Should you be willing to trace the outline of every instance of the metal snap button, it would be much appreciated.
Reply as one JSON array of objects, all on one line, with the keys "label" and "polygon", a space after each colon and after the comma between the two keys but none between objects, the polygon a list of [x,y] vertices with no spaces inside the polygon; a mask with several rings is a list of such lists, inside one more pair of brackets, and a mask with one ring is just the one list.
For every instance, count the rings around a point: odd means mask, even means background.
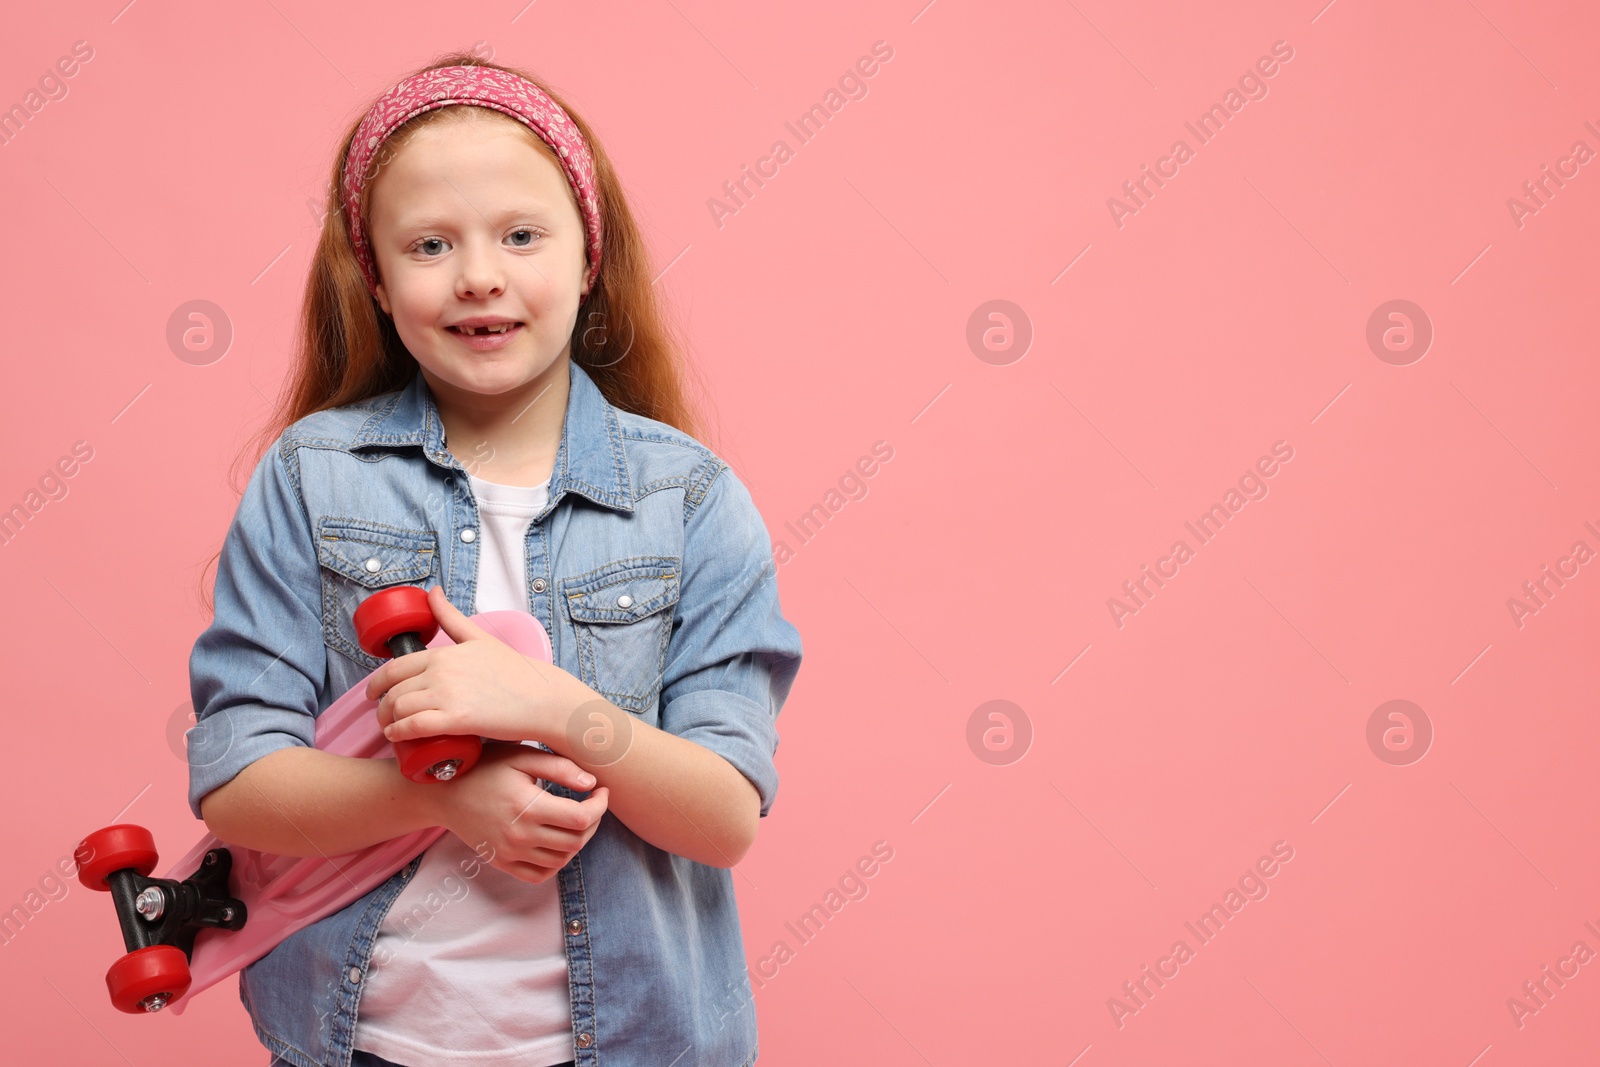
[{"label": "metal snap button", "polygon": [[537,593],[545,591],[546,587],[546,581],[542,578],[535,578],[531,584],[532,590]]},{"label": "metal snap button", "polygon": [[382,562],[378,557],[368,558],[364,565],[366,570],[371,573],[378,573],[382,568]]},{"label": "metal snap button", "polygon": [[352,984],[359,984],[362,976],[360,969],[356,967],[351,967],[346,975]]},{"label": "metal snap button", "polygon": [[633,599],[628,594],[624,594],[618,597],[617,604],[618,606],[625,609],[631,607],[633,603]]},{"label": "metal snap button", "polygon": [[460,540],[466,543],[470,543],[474,541],[476,537],[476,530],[469,528],[462,530],[460,534]]},{"label": "metal snap button", "polygon": [[583,1032],[576,1035],[575,1044],[581,1048],[589,1048],[593,1043],[593,1036],[588,1032]]},{"label": "metal snap button", "polygon": [[574,919],[567,922],[567,932],[571,935],[578,935],[582,933],[582,921]]}]

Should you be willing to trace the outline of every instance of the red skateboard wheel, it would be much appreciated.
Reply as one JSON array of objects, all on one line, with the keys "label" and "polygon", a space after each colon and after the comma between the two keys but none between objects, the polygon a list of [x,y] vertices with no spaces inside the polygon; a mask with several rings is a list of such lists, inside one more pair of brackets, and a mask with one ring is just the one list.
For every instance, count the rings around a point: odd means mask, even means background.
[{"label": "red skateboard wheel", "polygon": [[381,658],[390,658],[394,655],[387,645],[389,639],[401,633],[415,632],[424,646],[437,634],[438,624],[428,604],[428,593],[420,587],[406,585],[384,589],[368,597],[355,609],[352,619],[360,647],[369,654]]},{"label": "red skateboard wheel", "polygon": [[152,836],[148,830],[135,824],[114,824],[88,834],[77,846],[74,853],[80,882],[88,888],[103,891],[111,890],[105,879],[116,871],[132,867],[140,876],[149,876],[158,863],[158,856]]},{"label": "red skateboard wheel", "polygon": [[[429,606],[427,591],[417,586],[397,586],[379,591],[362,602],[353,613],[353,622],[360,647],[369,654],[382,658],[392,658],[395,652],[387,646],[390,639],[402,633],[415,633],[424,646],[438,633],[438,624]],[[419,782],[447,781],[471,769],[481,756],[482,738],[469,735],[441,735],[433,737],[395,742],[393,746],[401,773],[409,780]]]},{"label": "red skateboard wheel", "polygon": [[[478,762],[482,752],[482,738],[469,735],[439,735],[432,737],[400,741],[393,744],[402,776],[414,782],[446,781],[464,774]],[[442,764],[439,774],[432,773],[432,768]],[[456,761],[454,766],[449,766],[449,761]]]},{"label": "red skateboard wheel", "polygon": [[188,960],[183,950],[171,945],[155,945],[135,950],[116,961],[107,972],[106,983],[114,1006],[125,1013],[136,1014],[158,1011],[187,992],[192,982]]}]

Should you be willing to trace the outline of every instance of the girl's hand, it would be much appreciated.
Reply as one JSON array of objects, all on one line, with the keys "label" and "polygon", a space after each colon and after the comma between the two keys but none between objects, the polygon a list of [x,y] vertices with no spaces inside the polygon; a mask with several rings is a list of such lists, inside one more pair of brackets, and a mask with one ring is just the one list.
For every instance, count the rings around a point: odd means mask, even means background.
[{"label": "girl's hand", "polygon": [[544,740],[540,724],[559,720],[559,715],[581,703],[592,691],[579,680],[556,665],[526,657],[461,614],[437,586],[428,589],[429,603],[442,628],[456,643],[400,656],[382,665],[368,679],[366,693],[369,699],[382,695],[376,714],[388,740],[406,740],[444,734],[473,735],[510,741]]},{"label": "girl's hand", "polygon": [[[470,774],[449,783],[429,787],[435,797],[437,822],[478,852],[487,864],[526,882],[540,883],[555,875],[594,835],[608,804],[609,792],[605,786],[595,787],[595,778],[564,757],[529,746],[490,741],[484,745],[482,757]],[[592,794],[581,802],[549,792],[538,777],[580,791],[593,788]]]}]

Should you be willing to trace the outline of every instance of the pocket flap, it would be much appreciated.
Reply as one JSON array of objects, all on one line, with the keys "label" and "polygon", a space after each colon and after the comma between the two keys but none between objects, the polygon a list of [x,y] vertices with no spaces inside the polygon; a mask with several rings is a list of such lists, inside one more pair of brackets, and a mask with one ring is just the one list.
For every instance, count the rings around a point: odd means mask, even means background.
[{"label": "pocket flap", "polygon": [[432,573],[437,549],[437,537],[433,532],[405,530],[354,519],[328,519],[323,522],[318,543],[318,557],[321,565],[364,586],[374,588],[424,579]]},{"label": "pocket flap", "polygon": [[667,557],[635,557],[608,564],[588,574],[565,580],[563,590],[570,618],[575,622],[624,624],[634,622],[677,602],[679,595],[679,560]]}]

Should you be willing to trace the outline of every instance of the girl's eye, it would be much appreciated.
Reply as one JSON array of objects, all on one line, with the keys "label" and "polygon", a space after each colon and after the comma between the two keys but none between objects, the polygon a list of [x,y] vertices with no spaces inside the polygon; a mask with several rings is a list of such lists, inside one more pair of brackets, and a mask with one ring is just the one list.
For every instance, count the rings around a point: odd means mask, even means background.
[{"label": "girl's eye", "polygon": [[[428,258],[436,258],[436,253],[442,253],[443,249],[439,248],[435,251],[436,246],[447,246],[448,242],[441,238],[435,237],[429,237],[419,240],[413,247],[413,251],[421,252]],[[524,227],[512,232],[513,247],[524,248],[529,247],[542,235],[540,231],[530,228]]]}]

